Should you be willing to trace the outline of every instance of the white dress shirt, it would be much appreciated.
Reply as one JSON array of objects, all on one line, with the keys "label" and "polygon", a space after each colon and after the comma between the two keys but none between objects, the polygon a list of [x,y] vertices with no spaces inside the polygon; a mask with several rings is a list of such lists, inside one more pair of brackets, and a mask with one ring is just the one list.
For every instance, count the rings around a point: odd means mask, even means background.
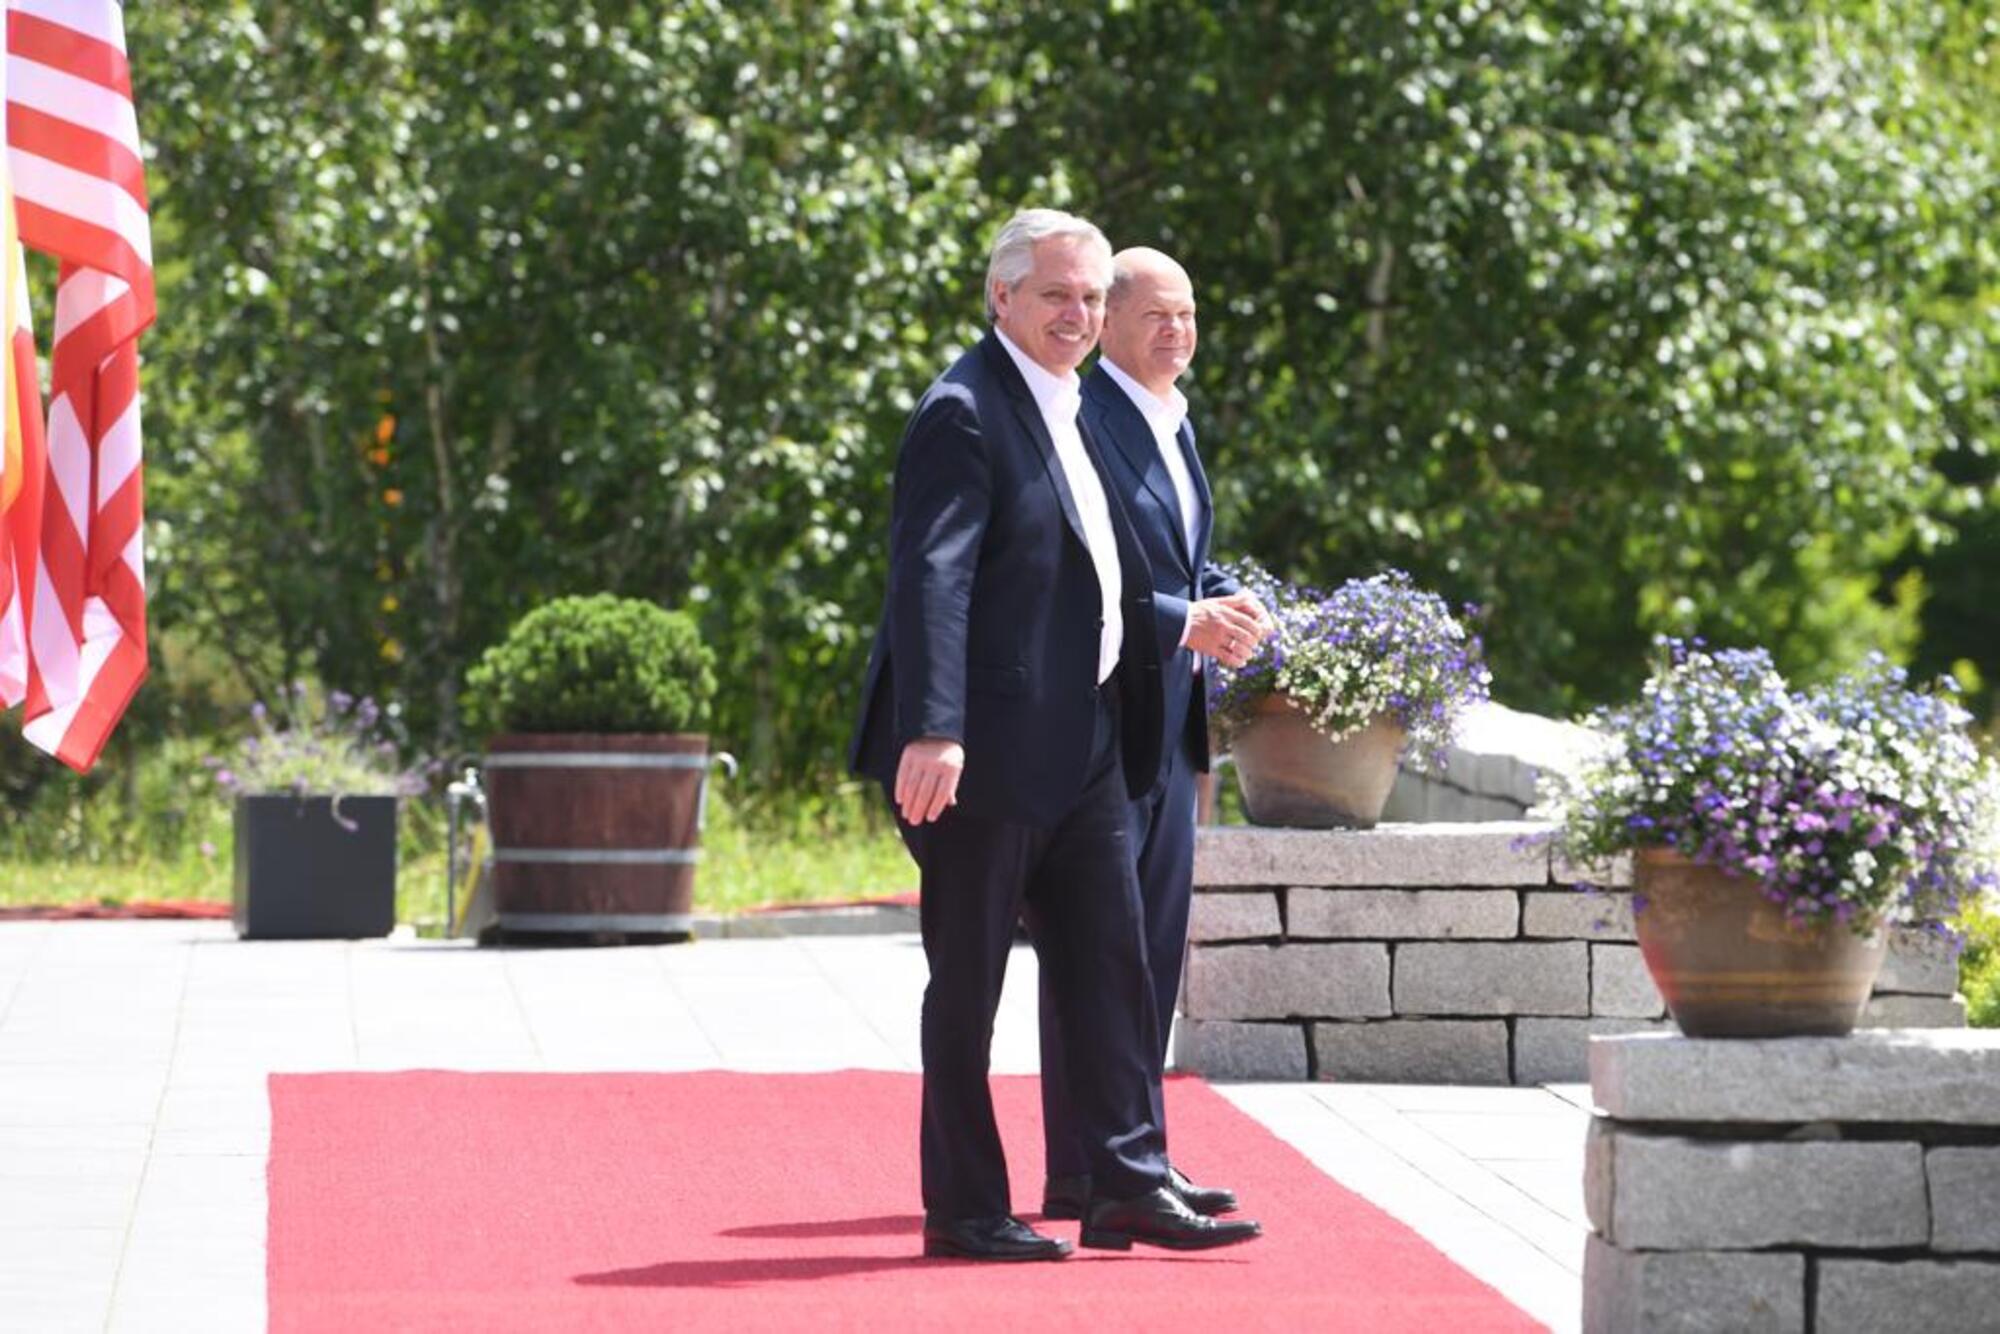
[{"label": "white dress shirt", "polygon": [[[1191,565],[1194,559],[1198,525],[1199,497],[1179,444],[1179,432],[1188,414],[1188,401],[1178,388],[1172,388],[1170,399],[1161,399],[1106,356],[1099,359],[1101,365],[1139,411],[1152,434],[1178,500],[1186,549]],[[1186,646],[1192,618],[1192,611],[1184,624],[1179,643]],[[1196,656],[1193,670],[1201,672],[1201,658]],[[1200,596],[1198,586],[1193,596]]]},{"label": "white dress shirt", "polygon": [[1124,635],[1120,603],[1122,587],[1119,559],[1104,486],[1084,447],[1077,420],[1081,405],[1080,378],[1073,372],[1059,379],[1025,354],[997,327],[994,333],[1023,376],[1043,418],[1081,521],[1084,539],[1100,585],[1102,616],[1096,680],[1106,681],[1116,667]]},{"label": "white dress shirt", "polygon": [[1178,388],[1170,389],[1170,399],[1162,399],[1107,357],[1099,359],[1108,374],[1138,409],[1150,429],[1178,499],[1186,549],[1191,561],[1195,550],[1199,504],[1198,493],[1182,453],[1178,436],[1188,413],[1188,401]]}]

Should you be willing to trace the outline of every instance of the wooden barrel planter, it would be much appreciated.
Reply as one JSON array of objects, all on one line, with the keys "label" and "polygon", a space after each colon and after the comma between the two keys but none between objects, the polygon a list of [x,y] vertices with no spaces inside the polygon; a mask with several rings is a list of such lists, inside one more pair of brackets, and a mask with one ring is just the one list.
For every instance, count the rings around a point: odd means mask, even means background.
[{"label": "wooden barrel planter", "polygon": [[692,932],[694,884],[705,783],[710,763],[707,736],[698,734],[511,734],[494,737],[484,761],[484,780],[492,842],[493,901],[499,930],[507,938],[563,937],[629,940],[688,939]]}]

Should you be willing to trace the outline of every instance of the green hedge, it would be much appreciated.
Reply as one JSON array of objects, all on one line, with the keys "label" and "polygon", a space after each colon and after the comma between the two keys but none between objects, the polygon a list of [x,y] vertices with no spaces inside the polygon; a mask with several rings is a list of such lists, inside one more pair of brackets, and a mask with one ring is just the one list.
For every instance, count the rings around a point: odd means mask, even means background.
[{"label": "green hedge", "polygon": [[478,732],[685,732],[705,730],[716,686],[714,659],[690,617],[643,600],[601,595],[556,599],[528,613],[467,672],[462,706],[466,717]]}]

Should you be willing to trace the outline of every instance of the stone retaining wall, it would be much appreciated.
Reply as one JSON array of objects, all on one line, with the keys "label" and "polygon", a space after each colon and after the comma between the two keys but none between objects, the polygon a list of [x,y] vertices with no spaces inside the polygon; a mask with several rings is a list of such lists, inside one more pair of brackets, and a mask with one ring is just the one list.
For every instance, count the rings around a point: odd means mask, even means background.
[{"label": "stone retaining wall", "polygon": [[[1547,827],[1530,821],[1381,826],[1371,831],[1318,831],[1211,825],[1198,831],[1189,957],[1176,1040],[1177,1067],[1216,1078],[1491,1084],[1581,1081],[1589,1037],[1665,1028],[1664,1008],[1633,942],[1629,865],[1606,868],[1594,876],[1553,864],[1546,846],[1523,844]],[[1928,937],[1911,932],[1897,937],[1863,1024],[1907,1027],[1964,1026],[1954,953]],[[1602,884],[1601,892],[1571,888],[1585,878]]]},{"label": "stone retaining wall", "polygon": [[1704,1041],[1663,1034],[1605,1039],[1591,1044],[1591,1084],[1597,1107],[1586,1151],[1585,1197],[1593,1232],[1586,1248],[1582,1329],[1588,1334],[1662,1334],[1666,1331],[1768,1331],[1772,1334],[1951,1334],[2000,1328],[2000,1063],[2000,1033],[1877,1031],[1846,1038]]}]

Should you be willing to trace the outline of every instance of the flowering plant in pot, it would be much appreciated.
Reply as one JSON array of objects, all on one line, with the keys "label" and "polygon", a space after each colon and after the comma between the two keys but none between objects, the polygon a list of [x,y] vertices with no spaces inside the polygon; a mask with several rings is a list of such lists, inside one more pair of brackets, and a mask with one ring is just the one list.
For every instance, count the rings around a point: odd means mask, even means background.
[{"label": "flowering plant in pot", "polygon": [[1241,778],[1247,812],[1255,823],[1370,828],[1379,818],[1400,761],[1427,772],[1440,769],[1458,717],[1467,705],[1487,699],[1491,680],[1479,642],[1436,594],[1421,590],[1399,569],[1348,582],[1329,592],[1287,584],[1252,564],[1232,572],[1268,608],[1276,628],[1239,670],[1217,664],[1208,672],[1211,714]]},{"label": "flowering plant in pot", "polygon": [[233,917],[238,934],[248,939],[383,936],[394,926],[398,801],[426,791],[432,766],[405,764],[393,717],[371,699],[333,690],[321,697],[300,682],[287,688],[275,711],[260,700],[252,705],[253,729],[230,758],[210,757],[205,762],[219,788],[233,798]]},{"label": "flowering plant in pot", "polygon": [[686,939],[691,933],[693,888],[706,775],[711,763],[705,727],[715,687],[714,658],[691,617],[645,600],[604,594],[556,599],[529,611],[467,672],[464,701],[466,717],[487,738],[483,780],[492,835],[494,904],[500,933],[518,937]]},{"label": "flowering plant in pot", "polygon": [[1980,753],[1948,681],[1920,688],[1879,655],[1829,685],[1800,689],[1788,685],[1764,650],[1711,650],[1699,641],[1662,640],[1655,668],[1636,703],[1597,710],[1587,721],[1607,738],[1602,751],[1570,774],[1544,774],[1541,795],[1556,850],[1574,864],[1600,864],[1623,853],[1634,855],[1640,947],[1675,1019],[1689,1034],[1717,1036],[1847,1032],[1853,1027],[1882,961],[1884,925],[1941,923],[1963,898],[2000,887],[1995,815],[2000,813],[2000,767]]}]

